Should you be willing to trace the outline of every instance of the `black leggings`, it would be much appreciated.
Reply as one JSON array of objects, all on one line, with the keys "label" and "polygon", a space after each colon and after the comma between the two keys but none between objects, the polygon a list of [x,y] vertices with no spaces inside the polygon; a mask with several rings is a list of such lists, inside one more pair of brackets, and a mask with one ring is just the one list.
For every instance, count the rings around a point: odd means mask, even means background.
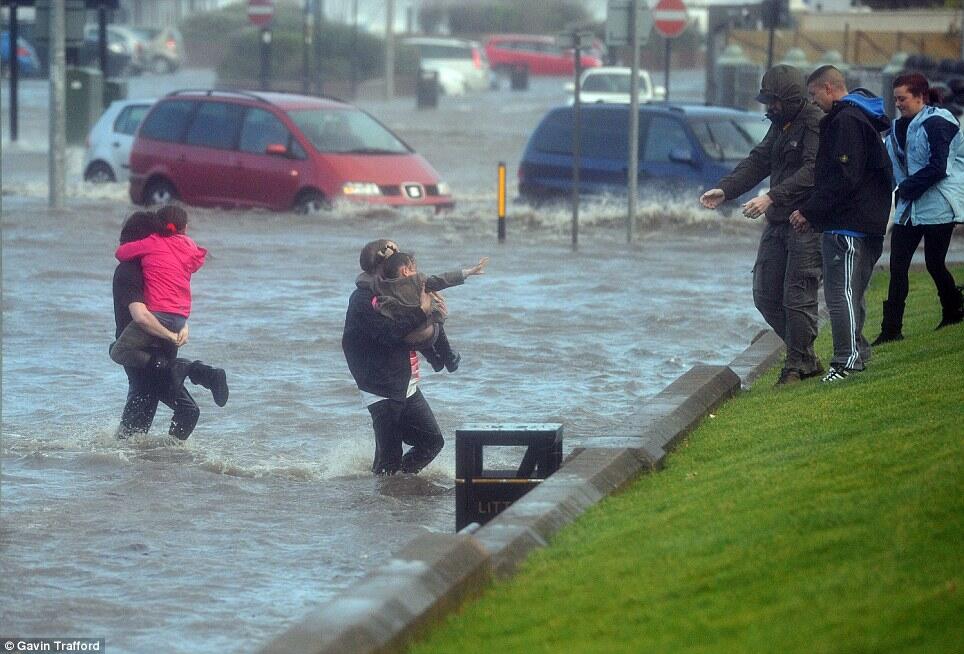
[{"label": "black leggings", "polygon": [[942,303],[956,295],[955,281],[945,265],[945,260],[955,223],[933,225],[908,226],[896,224],[892,225],[890,248],[890,280],[887,300],[903,305],[908,294],[908,273],[913,255],[923,237],[926,269],[933,279]]}]

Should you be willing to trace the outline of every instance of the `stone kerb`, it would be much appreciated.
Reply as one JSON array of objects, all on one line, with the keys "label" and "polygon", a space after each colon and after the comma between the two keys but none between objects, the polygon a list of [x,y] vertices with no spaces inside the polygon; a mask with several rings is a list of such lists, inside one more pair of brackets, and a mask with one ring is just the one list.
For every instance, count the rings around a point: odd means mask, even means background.
[{"label": "stone kerb", "polygon": [[773,331],[768,329],[759,333],[747,348],[731,361],[729,366],[741,379],[743,388],[748,388],[764,373],[779,362],[785,350],[784,341]]},{"label": "stone kerb", "polygon": [[463,534],[423,534],[407,544],[398,555],[351,587],[306,616],[260,650],[260,654],[328,654],[401,652],[423,630],[479,592],[489,583],[491,573],[487,554],[475,539]]},{"label": "stone kerb", "polygon": [[488,585],[493,576],[510,576],[532,549],[545,546],[552,535],[591,506],[646,471],[660,467],[666,455],[706,415],[740,390],[741,383],[747,386],[778,359],[784,345],[771,331],[759,337],[733,361],[733,367],[696,365],[634,413],[627,435],[586,438],[566,459],[562,468],[473,534],[427,534],[414,539],[391,561],[307,616],[258,651],[262,654],[333,654],[398,652],[437,620]]}]

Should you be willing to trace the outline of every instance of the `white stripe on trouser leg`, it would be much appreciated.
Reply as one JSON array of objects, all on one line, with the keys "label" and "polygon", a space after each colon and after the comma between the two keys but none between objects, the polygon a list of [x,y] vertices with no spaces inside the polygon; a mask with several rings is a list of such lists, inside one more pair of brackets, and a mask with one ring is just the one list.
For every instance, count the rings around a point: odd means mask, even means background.
[{"label": "white stripe on trouser leg", "polygon": [[847,369],[855,367],[857,360],[858,352],[856,338],[856,326],[855,313],[853,303],[853,294],[852,285],[853,271],[855,256],[855,237],[849,236],[843,236],[847,246],[847,252],[845,256],[845,265],[844,269],[845,283],[845,293],[850,323],[849,331],[851,352],[846,364]]}]

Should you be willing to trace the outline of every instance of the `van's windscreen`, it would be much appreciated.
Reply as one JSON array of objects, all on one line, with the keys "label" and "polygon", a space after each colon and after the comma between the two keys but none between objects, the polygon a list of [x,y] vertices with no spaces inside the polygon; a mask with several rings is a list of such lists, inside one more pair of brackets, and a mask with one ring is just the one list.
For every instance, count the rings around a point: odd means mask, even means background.
[{"label": "van's windscreen", "polygon": [[307,109],[287,111],[288,115],[319,152],[366,154],[407,154],[411,152],[410,148],[378,122],[364,112],[353,109]]},{"label": "van's windscreen", "polygon": [[712,120],[704,119],[691,119],[691,125],[703,149],[710,158],[718,160],[743,160],[749,153],[764,137],[769,127],[769,123],[761,118],[741,118]]}]

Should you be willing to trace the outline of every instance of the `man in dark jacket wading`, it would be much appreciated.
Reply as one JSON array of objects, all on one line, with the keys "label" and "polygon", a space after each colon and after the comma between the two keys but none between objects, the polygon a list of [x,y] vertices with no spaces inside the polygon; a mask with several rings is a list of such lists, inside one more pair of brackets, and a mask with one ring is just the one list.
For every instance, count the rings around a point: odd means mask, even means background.
[{"label": "man in dark jacket wading", "polygon": [[808,90],[816,103],[827,114],[820,122],[820,137],[814,176],[815,192],[790,215],[791,223],[801,234],[812,230],[821,232],[825,297],[832,329],[833,353],[829,372],[821,381],[836,382],[864,369],[872,349],[862,333],[865,318],[864,294],[874,267],[882,252],[883,241],[892,201],[893,180],[892,165],[879,134],[889,128],[890,122],[884,113],[882,100],[863,89],[848,92],[843,75],[837,68],[827,65],[816,69],[807,80]]},{"label": "man in dark jacket wading", "polygon": [[791,211],[809,196],[813,186],[813,172],[819,137],[818,127],[822,114],[819,108],[807,100],[802,74],[790,65],[776,65],[764,75],[757,100],[766,105],[771,125],[765,137],[739,165],[714,188],[701,195],[700,201],[706,208],[717,208],[724,200],[739,197],[769,176],[770,187],[767,193],[751,200],[743,206],[744,215],[754,219],[765,214],[766,221],[753,271],[753,302],[767,322],[786,344],[786,361],[777,383],[785,384],[821,374],[823,369],[812,348],[817,334],[818,291],[821,279],[820,240],[817,234],[795,232],[787,221]]}]

